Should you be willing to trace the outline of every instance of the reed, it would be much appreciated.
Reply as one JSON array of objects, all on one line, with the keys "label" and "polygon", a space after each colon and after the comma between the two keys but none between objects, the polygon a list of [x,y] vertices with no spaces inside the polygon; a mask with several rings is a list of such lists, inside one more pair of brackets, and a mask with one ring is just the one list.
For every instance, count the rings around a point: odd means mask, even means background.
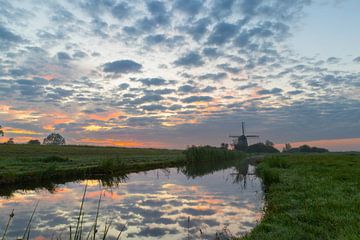
[{"label": "reed", "polygon": [[[87,185],[86,185],[83,193],[80,205],[79,212],[77,216],[77,221],[74,229],[70,224],[69,228],[69,232],[68,239],[71,240],[80,240],[84,239],[89,240],[89,239],[93,240],[100,239],[104,240],[108,239],[109,231],[112,225],[112,221],[106,222],[104,226],[104,231],[101,236],[97,236],[98,230],[98,220],[100,213],[100,209],[102,198],[103,192],[100,194],[97,206],[95,218],[94,223],[88,232],[84,232],[84,227],[83,229],[85,212],[84,211],[84,206],[86,198],[87,189]],[[39,200],[35,205],[35,206],[29,219],[25,230],[22,237],[18,239],[25,240],[29,240],[31,232],[31,225],[37,209],[39,205]],[[15,215],[13,210],[12,210],[4,230],[1,240],[6,240],[9,228],[11,227],[11,223]],[[126,227],[125,223],[118,235],[116,239],[119,240]],[[58,237],[55,238],[58,240],[64,239],[61,237],[62,233],[60,233]],[[55,233],[53,233],[51,239],[54,239]]]},{"label": "reed", "polygon": [[245,157],[245,154],[239,151],[233,151],[225,149],[213,147],[211,146],[191,146],[184,151],[186,157],[186,161],[190,162],[195,161],[195,162],[204,161],[221,161],[236,160],[241,159]]}]

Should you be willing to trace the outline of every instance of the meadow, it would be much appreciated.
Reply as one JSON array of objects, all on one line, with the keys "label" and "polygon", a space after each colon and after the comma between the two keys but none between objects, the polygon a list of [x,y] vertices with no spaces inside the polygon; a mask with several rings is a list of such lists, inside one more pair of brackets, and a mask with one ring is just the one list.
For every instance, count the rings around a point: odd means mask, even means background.
[{"label": "meadow", "polygon": [[[262,239],[360,239],[360,153],[334,153],[308,154],[292,153],[290,154],[275,154],[267,155],[261,160],[257,159],[256,173],[262,178],[266,201],[265,215],[259,224],[247,235],[242,240]],[[88,177],[114,176],[136,171],[175,166],[191,177],[211,173],[216,165],[219,169],[228,168],[227,163],[232,164],[232,160],[244,158],[245,154],[227,151],[222,149],[205,147],[200,148],[192,147],[186,151],[159,149],[140,149],[105,147],[79,146],[44,146],[22,145],[0,145],[0,184],[3,191],[11,193],[12,189],[27,186],[43,186],[46,181],[65,181],[90,178]],[[193,168],[199,162],[202,168]]]},{"label": "meadow", "polygon": [[106,147],[84,146],[76,146],[68,145],[64,146],[46,145],[23,145],[19,144],[9,145],[0,145],[0,185],[3,191],[7,188],[27,187],[44,185],[49,181],[58,181],[62,182],[92,177],[96,177],[117,175],[123,173],[142,171],[150,169],[174,166],[182,163],[185,158],[182,150],[153,149],[133,148]]},{"label": "meadow", "polygon": [[293,239],[360,239],[360,154],[333,153],[329,154],[299,154],[270,156],[264,159],[257,167],[257,172],[263,180],[266,193],[266,207],[265,216],[257,227],[247,236],[243,239],[247,240],[258,239]]}]

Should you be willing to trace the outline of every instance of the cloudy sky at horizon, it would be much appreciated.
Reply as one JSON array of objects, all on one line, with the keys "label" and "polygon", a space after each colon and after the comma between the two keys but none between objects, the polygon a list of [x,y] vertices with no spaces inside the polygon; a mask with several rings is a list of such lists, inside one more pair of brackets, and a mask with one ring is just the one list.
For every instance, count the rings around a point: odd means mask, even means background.
[{"label": "cloudy sky at horizon", "polygon": [[270,139],[276,143],[295,142],[309,142],[335,150],[360,150],[360,27],[360,2],[356,0],[153,0],[90,0],[86,1],[54,0],[8,1],[0,0],[0,123],[6,131],[5,139],[13,136],[16,142],[25,142],[32,138],[41,139],[51,132],[59,132],[72,144],[112,145],[117,146],[182,148],[192,144],[207,144],[218,145],[222,142],[231,141],[227,135],[240,133],[241,121],[246,121],[247,132],[261,135],[261,140]]}]

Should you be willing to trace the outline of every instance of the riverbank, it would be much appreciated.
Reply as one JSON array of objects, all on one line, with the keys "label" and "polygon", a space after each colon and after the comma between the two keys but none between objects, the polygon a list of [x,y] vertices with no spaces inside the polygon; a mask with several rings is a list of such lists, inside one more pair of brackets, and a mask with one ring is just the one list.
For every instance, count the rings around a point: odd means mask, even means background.
[{"label": "riverbank", "polygon": [[266,192],[266,213],[259,225],[243,239],[247,240],[258,239],[359,239],[360,233],[360,154],[343,154],[333,153],[331,154],[300,154],[269,156],[259,163],[257,167],[257,172],[263,180]]},{"label": "riverbank", "polygon": [[31,188],[41,185],[46,185],[52,183],[62,183],[68,181],[95,177],[97,178],[114,176],[131,172],[143,171],[157,168],[177,166],[185,162],[185,157],[182,150],[152,149],[129,148],[109,147],[83,146],[73,146],[69,145],[65,146],[25,145],[0,145],[0,185],[2,190],[17,188]]}]

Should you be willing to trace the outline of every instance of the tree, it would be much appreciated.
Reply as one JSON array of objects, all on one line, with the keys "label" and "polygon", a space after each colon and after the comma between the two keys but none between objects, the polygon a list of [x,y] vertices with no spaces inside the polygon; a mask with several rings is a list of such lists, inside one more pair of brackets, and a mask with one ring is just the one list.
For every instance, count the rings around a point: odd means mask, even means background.
[{"label": "tree", "polygon": [[257,144],[250,145],[247,150],[247,152],[252,153],[277,153],[280,151],[278,150],[272,146],[268,146],[263,143],[255,143]]},{"label": "tree", "polygon": [[43,144],[46,145],[64,145],[66,144],[65,139],[66,138],[63,138],[60,134],[56,133],[52,133],[46,137],[43,141]]},{"label": "tree", "polygon": [[221,143],[221,148],[224,149],[228,150],[229,146],[229,144],[225,143]]},{"label": "tree", "polygon": [[36,140],[30,140],[29,139],[28,144],[33,145],[40,145],[41,144],[39,140],[35,139]]},{"label": "tree", "polygon": [[4,131],[2,130],[2,126],[0,124],[0,136],[4,136]]},{"label": "tree", "polygon": [[272,141],[268,140],[265,141],[265,146],[272,147],[274,146],[274,143]]},{"label": "tree", "polygon": [[289,152],[292,148],[291,144],[290,143],[286,143],[284,149],[283,147],[283,152]]},{"label": "tree", "polygon": [[15,144],[14,139],[15,138],[9,138],[9,140],[5,143],[8,144]]}]

